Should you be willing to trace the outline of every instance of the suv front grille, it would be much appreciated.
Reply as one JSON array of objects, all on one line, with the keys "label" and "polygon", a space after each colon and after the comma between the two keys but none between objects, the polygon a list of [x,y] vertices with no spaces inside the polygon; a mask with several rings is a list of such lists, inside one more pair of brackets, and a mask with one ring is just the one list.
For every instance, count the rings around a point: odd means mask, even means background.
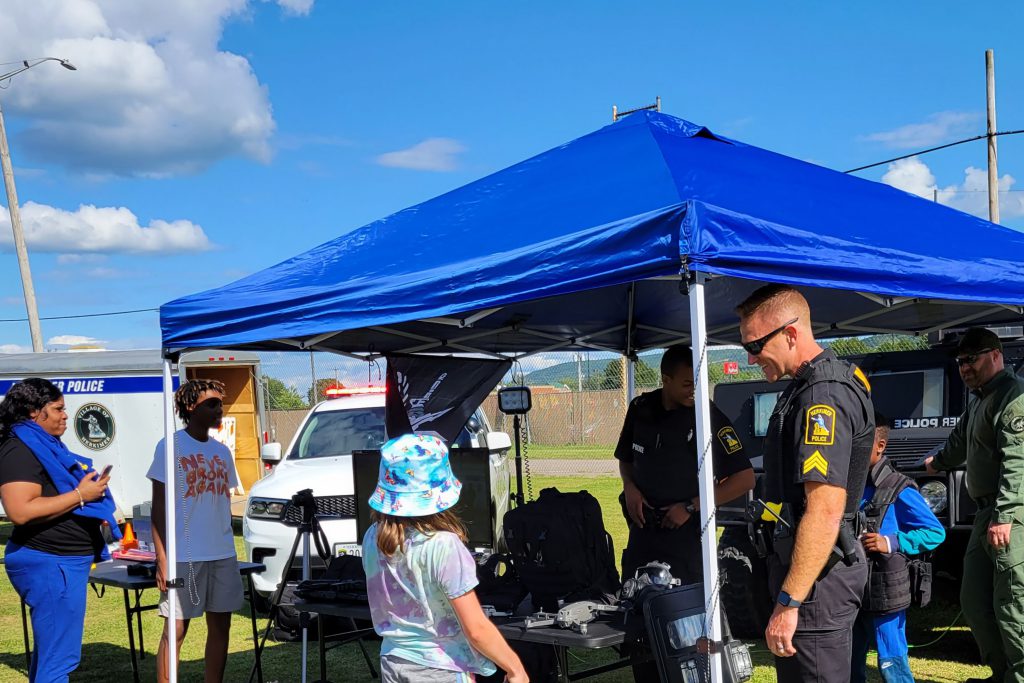
[{"label": "suv front grille", "polygon": [[[350,518],[356,516],[356,499],[354,495],[345,495],[341,496],[335,496],[315,497],[317,517],[321,519],[336,518]],[[302,509],[289,501],[286,505],[282,520],[285,524],[297,526],[302,523]]]},{"label": "suv front grille", "polygon": [[884,454],[895,466],[899,470],[924,469],[920,467],[915,467],[926,454],[945,443],[947,436],[899,439],[897,430],[890,431],[890,437]]}]

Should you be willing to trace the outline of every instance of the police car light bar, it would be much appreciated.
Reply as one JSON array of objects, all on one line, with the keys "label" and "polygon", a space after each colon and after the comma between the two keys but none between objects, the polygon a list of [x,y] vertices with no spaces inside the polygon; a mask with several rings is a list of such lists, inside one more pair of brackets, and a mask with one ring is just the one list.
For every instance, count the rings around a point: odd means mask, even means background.
[{"label": "police car light bar", "polygon": [[323,395],[328,399],[346,396],[372,394],[382,394],[386,392],[386,387],[332,387],[325,390]]}]

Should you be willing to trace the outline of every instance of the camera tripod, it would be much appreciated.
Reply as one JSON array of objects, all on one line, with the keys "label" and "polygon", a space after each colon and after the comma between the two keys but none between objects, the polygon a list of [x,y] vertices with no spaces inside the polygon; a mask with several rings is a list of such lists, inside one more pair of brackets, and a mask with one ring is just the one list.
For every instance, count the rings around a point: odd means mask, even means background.
[{"label": "camera tripod", "polygon": [[[291,504],[302,510],[302,521],[297,527],[294,541],[285,564],[285,573],[271,599],[267,625],[256,647],[258,654],[262,654],[269,633],[273,629],[281,607],[281,602],[287,582],[286,578],[288,569],[292,566],[301,540],[303,549],[301,578],[303,582],[311,579],[310,559],[311,539],[318,555],[326,565],[330,559],[328,540],[320,525],[316,512],[316,502],[311,489],[305,489],[292,496]],[[311,621],[304,613],[300,619],[302,631],[302,646],[301,683],[307,683],[308,628]],[[360,639],[358,643],[363,655],[373,672],[372,660],[363,643]],[[326,636],[324,622],[321,618],[319,626],[319,636],[322,640]],[[249,683],[252,683],[256,670],[255,665],[250,674]],[[322,679],[313,683],[330,683]],[[351,625],[355,630],[355,624],[350,618]],[[321,672],[325,663],[321,660]]]}]

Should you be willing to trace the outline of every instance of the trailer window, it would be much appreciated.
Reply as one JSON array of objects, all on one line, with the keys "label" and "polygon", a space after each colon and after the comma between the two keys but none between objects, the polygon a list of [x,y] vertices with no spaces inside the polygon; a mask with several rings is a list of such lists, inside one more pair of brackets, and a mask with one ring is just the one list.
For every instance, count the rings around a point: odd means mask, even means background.
[{"label": "trailer window", "polygon": [[312,416],[305,426],[288,457],[296,459],[307,459],[351,454],[354,450],[372,450],[381,448],[386,439],[384,419],[385,411],[384,407],[375,407],[316,413]]}]

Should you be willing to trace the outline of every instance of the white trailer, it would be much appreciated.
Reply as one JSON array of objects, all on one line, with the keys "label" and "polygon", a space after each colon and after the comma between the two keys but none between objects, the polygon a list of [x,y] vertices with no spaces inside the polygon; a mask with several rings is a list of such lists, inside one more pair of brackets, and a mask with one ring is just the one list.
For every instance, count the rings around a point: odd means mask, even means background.
[{"label": "white trailer", "polygon": [[[159,350],[134,350],[0,355],[0,397],[4,396],[14,383],[28,377],[42,377],[54,383],[64,394],[69,424],[62,440],[71,450],[93,459],[98,470],[112,463],[111,488],[121,513],[127,518],[132,517],[134,508],[151,500],[151,486],[146,474],[152,461],[155,445],[164,435],[163,360]],[[264,474],[259,450],[266,437],[262,429],[266,423],[259,371],[259,357],[254,353],[214,351],[183,354],[180,362],[174,369],[174,387],[178,387],[182,379],[207,378],[223,381],[226,388],[224,437],[233,449],[239,479],[245,491]]]}]

